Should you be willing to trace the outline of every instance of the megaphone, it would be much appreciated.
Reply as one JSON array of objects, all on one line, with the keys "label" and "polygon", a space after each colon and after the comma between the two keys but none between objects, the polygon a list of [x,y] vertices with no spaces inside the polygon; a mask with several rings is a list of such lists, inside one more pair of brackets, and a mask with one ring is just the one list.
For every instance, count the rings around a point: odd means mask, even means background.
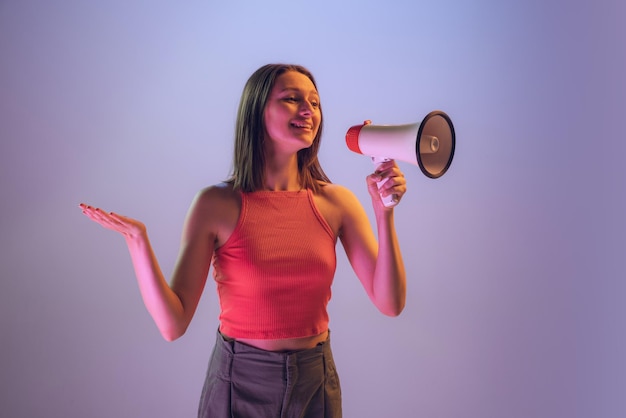
[{"label": "megaphone", "polygon": [[[364,124],[350,127],[346,135],[346,142],[349,149],[354,152],[372,157],[373,164],[377,167],[385,161],[395,159],[419,166],[423,174],[430,178],[435,179],[441,177],[450,167],[455,152],[455,131],[451,120],[447,114],[436,109],[425,116],[421,123],[398,125],[374,125],[369,121],[365,121]],[[383,198],[384,205],[390,207],[397,205],[397,198],[393,196]],[[385,183],[385,179],[378,184]]]}]

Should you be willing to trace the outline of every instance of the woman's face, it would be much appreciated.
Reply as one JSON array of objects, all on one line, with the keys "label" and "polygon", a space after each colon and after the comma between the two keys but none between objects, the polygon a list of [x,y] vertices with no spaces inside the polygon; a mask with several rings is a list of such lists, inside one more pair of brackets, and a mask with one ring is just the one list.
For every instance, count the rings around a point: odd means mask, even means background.
[{"label": "woman's face", "polygon": [[289,71],[284,73],[277,78],[267,101],[264,114],[266,142],[272,144],[274,150],[282,150],[288,152],[294,152],[311,146],[318,131],[321,120],[321,115],[319,95],[312,81],[305,75],[296,71]]}]

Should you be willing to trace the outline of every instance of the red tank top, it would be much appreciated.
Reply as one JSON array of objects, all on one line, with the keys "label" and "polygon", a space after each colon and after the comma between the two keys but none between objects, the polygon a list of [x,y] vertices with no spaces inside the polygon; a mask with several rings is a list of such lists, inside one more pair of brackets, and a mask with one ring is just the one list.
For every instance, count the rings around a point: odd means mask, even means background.
[{"label": "red tank top", "polygon": [[220,318],[220,329],[225,335],[235,338],[268,339],[296,338],[320,334],[328,329],[327,305],[331,296],[331,287],[336,267],[336,237],[316,206],[311,190],[301,191],[261,191],[242,194],[241,210],[238,222],[232,234],[224,244],[216,250],[213,260],[214,276],[217,286],[221,309]]}]

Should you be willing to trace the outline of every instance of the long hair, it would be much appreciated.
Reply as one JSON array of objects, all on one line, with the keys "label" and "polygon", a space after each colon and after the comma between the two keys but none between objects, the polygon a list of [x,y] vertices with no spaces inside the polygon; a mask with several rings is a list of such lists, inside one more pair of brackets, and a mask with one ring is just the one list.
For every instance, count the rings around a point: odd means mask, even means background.
[{"label": "long hair", "polygon": [[[313,75],[305,68],[299,65],[283,64],[268,64],[255,71],[250,77],[244,87],[240,101],[236,120],[233,163],[233,170],[228,182],[232,184],[234,188],[246,192],[253,192],[264,188],[264,174],[265,158],[264,149],[265,133],[264,110],[275,81],[282,74],[289,71],[295,71],[303,74],[309,78],[313,84],[317,88]],[[320,181],[330,183],[329,179],[322,169],[318,159],[318,151],[320,147],[323,124],[323,117],[321,116],[319,128],[311,146],[297,152],[299,178],[301,187],[312,189],[315,193],[321,188]]]}]

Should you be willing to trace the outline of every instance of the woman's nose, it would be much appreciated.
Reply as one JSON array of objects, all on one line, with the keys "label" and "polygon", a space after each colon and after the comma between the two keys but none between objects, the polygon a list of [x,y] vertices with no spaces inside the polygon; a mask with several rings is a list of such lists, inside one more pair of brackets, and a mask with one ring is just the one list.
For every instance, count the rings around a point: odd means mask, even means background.
[{"label": "woman's nose", "polygon": [[307,115],[308,115],[312,114],[313,110],[313,108],[312,104],[305,100],[304,99],[301,103],[299,110],[300,114]]}]

